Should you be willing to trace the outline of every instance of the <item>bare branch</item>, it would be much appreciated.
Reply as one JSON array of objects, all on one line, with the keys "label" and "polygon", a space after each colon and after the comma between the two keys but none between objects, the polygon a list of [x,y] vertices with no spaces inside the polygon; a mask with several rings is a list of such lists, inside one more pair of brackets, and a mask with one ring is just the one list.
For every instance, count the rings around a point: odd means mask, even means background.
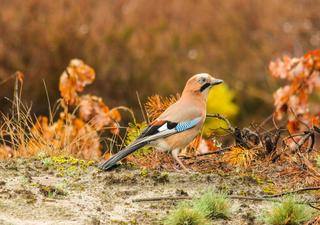
[{"label": "bare branch", "polygon": [[[194,198],[190,196],[161,196],[159,197],[141,198],[133,199],[132,202],[150,202],[154,201],[173,200],[190,200]],[[281,202],[281,200],[277,199],[268,198],[264,197],[246,196],[230,195],[226,196],[231,199],[243,200],[258,201],[266,201],[277,202]],[[320,201],[297,201],[296,204],[306,204],[308,205],[313,204],[320,203]]]},{"label": "bare branch", "polygon": [[317,187],[311,187],[301,188],[296,190],[285,192],[283,192],[278,194],[270,195],[266,195],[262,197],[266,198],[273,198],[280,197],[286,195],[295,194],[308,191],[315,190],[320,190],[320,186],[315,186]]},{"label": "bare branch", "polygon": [[229,120],[223,116],[219,114],[207,114],[206,117],[211,118],[216,118],[220,120],[223,120],[227,125],[229,130],[234,131],[234,129],[231,124]]}]

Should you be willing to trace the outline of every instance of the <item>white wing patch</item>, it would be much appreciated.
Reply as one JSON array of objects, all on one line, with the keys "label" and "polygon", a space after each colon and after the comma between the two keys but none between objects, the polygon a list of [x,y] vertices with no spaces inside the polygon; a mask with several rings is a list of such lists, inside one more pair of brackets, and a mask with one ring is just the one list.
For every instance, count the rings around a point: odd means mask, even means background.
[{"label": "white wing patch", "polygon": [[161,132],[168,129],[167,124],[166,122],[165,124],[164,124],[160,127],[158,129],[159,132]]}]

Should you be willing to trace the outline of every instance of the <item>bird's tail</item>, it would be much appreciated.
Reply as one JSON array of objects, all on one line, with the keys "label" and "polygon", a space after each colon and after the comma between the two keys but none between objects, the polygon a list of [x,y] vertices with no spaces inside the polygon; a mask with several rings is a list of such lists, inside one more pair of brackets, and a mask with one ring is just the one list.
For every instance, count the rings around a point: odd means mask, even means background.
[{"label": "bird's tail", "polygon": [[141,148],[147,144],[147,142],[143,142],[141,143],[130,145],[126,148],[120,151],[114,155],[109,159],[101,164],[99,167],[103,170],[108,170],[113,167],[116,163],[124,158],[135,151]]}]

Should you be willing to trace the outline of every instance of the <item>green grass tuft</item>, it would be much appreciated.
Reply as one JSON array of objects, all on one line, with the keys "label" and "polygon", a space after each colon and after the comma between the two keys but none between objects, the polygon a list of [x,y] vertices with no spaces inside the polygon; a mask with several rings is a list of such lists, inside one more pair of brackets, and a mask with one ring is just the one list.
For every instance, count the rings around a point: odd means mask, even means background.
[{"label": "green grass tuft", "polygon": [[192,208],[185,204],[180,204],[177,209],[172,212],[165,221],[164,224],[169,225],[209,225],[209,223],[205,216],[202,212]]},{"label": "green grass tuft", "polygon": [[217,218],[221,218],[225,219],[229,217],[231,213],[231,203],[230,201],[225,194],[221,193],[216,193],[210,190],[205,193],[198,199],[194,201],[194,208],[204,213],[205,216],[211,219]]},{"label": "green grass tuft", "polygon": [[275,203],[269,210],[265,211],[263,215],[263,219],[266,224],[277,225],[297,225],[302,224],[312,218],[313,212],[313,210],[309,207],[305,205],[295,203],[296,201],[294,197],[291,196],[286,198],[280,203]]}]

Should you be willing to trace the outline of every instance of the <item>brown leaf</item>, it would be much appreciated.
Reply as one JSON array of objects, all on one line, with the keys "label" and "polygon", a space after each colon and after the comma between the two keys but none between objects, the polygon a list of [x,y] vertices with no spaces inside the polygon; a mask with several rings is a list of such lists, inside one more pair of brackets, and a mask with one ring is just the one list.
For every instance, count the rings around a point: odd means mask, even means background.
[{"label": "brown leaf", "polygon": [[78,99],[78,95],[76,89],[77,81],[77,77],[73,74],[74,75],[70,75],[66,72],[63,72],[63,73],[60,78],[59,87],[60,93],[63,98],[64,102],[68,105],[74,105],[77,103]]},{"label": "brown leaf", "polygon": [[63,73],[60,78],[59,88],[61,96],[63,97],[65,103],[69,105],[75,105],[78,101],[78,92],[82,92],[83,91],[85,86],[92,83],[95,78],[95,72],[91,67],[87,65],[82,61],[78,59],[73,59],[70,63],[67,68]]}]

